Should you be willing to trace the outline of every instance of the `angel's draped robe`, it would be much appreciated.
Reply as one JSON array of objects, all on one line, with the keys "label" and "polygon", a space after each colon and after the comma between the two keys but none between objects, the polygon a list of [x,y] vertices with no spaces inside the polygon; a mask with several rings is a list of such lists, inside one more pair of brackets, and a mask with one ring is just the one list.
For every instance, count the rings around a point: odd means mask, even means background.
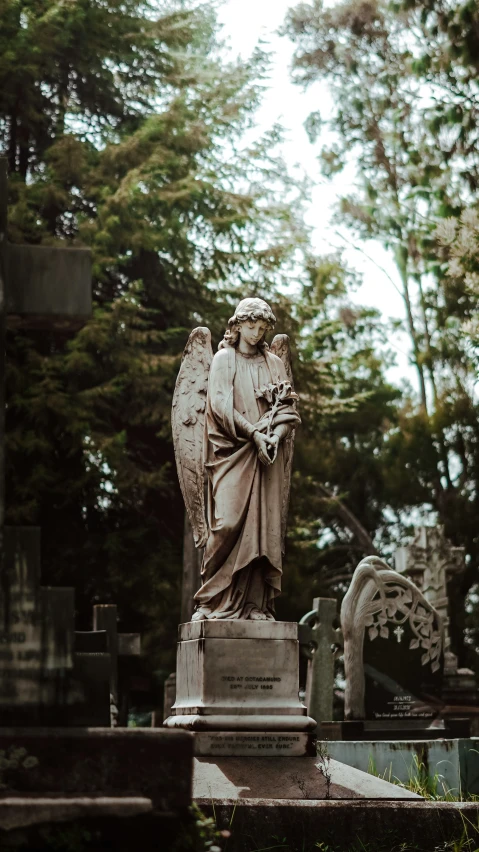
[{"label": "angel's draped robe", "polygon": [[[269,351],[253,356],[244,356],[232,347],[225,347],[214,356],[209,375],[205,422],[205,439],[204,456],[208,479],[207,507],[209,530],[202,566],[202,586],[195,596],[195,601],[205,618],[245,619],[257,608],[273,619],[273,600],[280,593],[282,569],[282,509],[285,484],[285,462],[284,441],[280,442],[275,462],[267,467],[259,461],[256,444],[244,434],[258,424],[260,431],[266,432],[268,404],[264,398],[257,398],[255,391],[272,382],[288,380],[282,360]],[[272,424],[286,423],[289,431],[301,421],[293,406],[282,405]],[[235,425],[234,409],[247,421],[246,428]]]}]

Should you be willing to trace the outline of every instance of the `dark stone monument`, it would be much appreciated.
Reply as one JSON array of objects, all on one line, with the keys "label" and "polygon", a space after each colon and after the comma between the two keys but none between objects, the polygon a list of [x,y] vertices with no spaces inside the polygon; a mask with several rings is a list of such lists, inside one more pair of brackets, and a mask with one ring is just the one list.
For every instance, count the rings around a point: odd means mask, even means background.
[{"label": "dark stone monument", "polygon": [[458,667],[458,658],[452,649],[449,631],[451,602],[449,595],[451,588],[450,584],[465,571],[465,550],[461,547],[455,547],[445,538],[443,526],[417,528],[411,543],[398,549],[395,554],[395,566],[397,571],[409,577],[416,585],[439,613],[443,622],[445,634],[445,674],[442,695],[445,706],[442,711],[443,717],[447,719],[461,716],[470,719],[472,735],[479,734],[479,690],[476,676],[471,669]]},{"label": "dark stone monument", "polygon": [[73,665],[74,591],[69,588],[46,588],[40,586],[40,530],[35,527],[20,527],[7,529],[0,601],[0,725],[17,724],[65,724],[68,698],[68,678]]},{"label": "dark stone monument", "polygon": [[75,721],[71,724],[83,724],[91,726],[103,726],[110,725],[110,707],[116,708],[117,717],[111,722],[116,726],[126,726],[128,722],[129,699],[135,668],[134,662],[141,656],[141,638],[139,633],[118,633],[117,626],[118,618],[116,604],[94,605],[93,612],[93,631],[79,631],[75,633],[74,676],[90,695],[76,708]]},{"label": "dark stone monument", "polygon": [[65,723],[65,711],[68,703],[69,675],[73,669],[74,589],[44,588],[40,587],[40,530],[35,527],[5,527],[5,386],[5,327],[78,329],[91,314],[91,255],[89,250],[10,244],[7,240],[7,160],[0,159],[0,498],[0,724]]},{"label": "dark stone monument", "polygon": [[440,615],[412,581],[392,570],[378,557],[370,556],[358,565],[341,608],[341,623],[344,637],[345,693],[345,718],[343,739],[390,739],[427,738],[453,735],[441,722],[434,722],[444,706],[441,696],[444,668],[444,628]]}]

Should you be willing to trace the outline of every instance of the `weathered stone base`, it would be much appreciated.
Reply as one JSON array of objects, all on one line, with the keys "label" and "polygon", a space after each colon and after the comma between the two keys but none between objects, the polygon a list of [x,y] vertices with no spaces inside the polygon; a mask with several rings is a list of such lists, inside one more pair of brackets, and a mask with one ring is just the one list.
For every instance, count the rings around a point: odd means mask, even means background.
[{"label": "weathered stone base", "polygon": [[260,732],[277,731],[306,732],[315,728],[316,722],[309,717],[298,696],[299,666],[298,655],[297,624],[286,622],[256,622],[228,620],[208,620],[180,625],[177,661],[177,690],[173,713],[164,723],[168,727],[176,727],[196,731],[233,731]]},{"label": "weathered stone base", "polygon": [[289,756],[295,757],[308,756],[312,757],[316,756],[316,739],[314,735],[302,732],[297,733],[264,731],[245,732],[211,731],[206,732],[194,731],[194,752],[196,756],[258,756],[262,757]]}]

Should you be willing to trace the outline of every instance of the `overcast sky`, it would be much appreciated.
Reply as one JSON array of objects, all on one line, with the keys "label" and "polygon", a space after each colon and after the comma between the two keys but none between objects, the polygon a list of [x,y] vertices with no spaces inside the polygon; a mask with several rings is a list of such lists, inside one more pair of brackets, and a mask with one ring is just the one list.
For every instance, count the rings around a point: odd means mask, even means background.
[{"label": "overcast sky", "polygon": [[[339,229],[331,223],[333,208],[339,196],[349,192],[352,175],[343,173],[335,177],[334,181],[327,180],[321,176],[317,157],[321,146],[320,139],[314,146],[310,143],[303,124],[310,113],[317,110],[327,117],[330,100],[326,84],[317,84],[306,91],[291,83],[290,78],[293,44],[286,38],[281,38],[276,34],[294,0],[225,0],[219,11],[219,19],[223,26],[223,34],[234,56],[249,57],[260,40],[266,48],[274,53],[269,90],[265,94],[263,105],[258,115],[259,126],[266,129],[277,121],[286,129],[286,140],[282,151],[291,169],[298,165],[315,184],[306,222],[313,228],[313,239],[316,250],[325,253],[335,247],[345,248],[346,261],[363,274],[363,283],[354,297],[356,302],[377,307],[386,316],[403,317],[402,301],[390,280],[397,281],[397,274],[391,256],[373,241],[360,244],[361,253],[341,239],[341,232],[348,241],[353,239],[347,229]],[[396,380],[405,375],[412,377],[405,351],[407,343],[399,338],[394,343],[398,365],[390,376]]]}]

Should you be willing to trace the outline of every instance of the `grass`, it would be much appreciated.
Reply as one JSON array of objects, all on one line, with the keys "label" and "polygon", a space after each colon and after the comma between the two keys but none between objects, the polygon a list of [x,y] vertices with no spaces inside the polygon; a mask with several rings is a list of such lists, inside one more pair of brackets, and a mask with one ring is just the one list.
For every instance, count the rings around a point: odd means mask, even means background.
[{"label": "grass", "polygon": [[461,789],[449,788],[443,775],[436,771],[433,776],[429,774],[427,765],[422,761],[418,755],[414,753],[412,763],[408,768],[408,781],[402,781],[392,774],[392,765],[382,773],[378,772],[373,759],[369,757],[367,773],[373,775],[417,794],[428,800],[457,802],[462,801],[477,801],[479,797],[475,795],[463,796]]}]

